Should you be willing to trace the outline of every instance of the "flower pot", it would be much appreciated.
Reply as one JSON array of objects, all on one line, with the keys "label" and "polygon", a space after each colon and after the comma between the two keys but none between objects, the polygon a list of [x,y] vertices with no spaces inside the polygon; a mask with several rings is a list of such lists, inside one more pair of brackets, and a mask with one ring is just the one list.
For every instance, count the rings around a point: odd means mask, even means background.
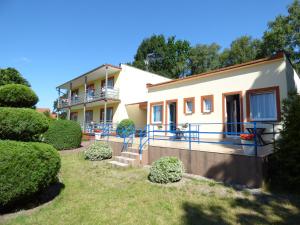
[{"label": "flower pot", "polygon": [[245,140],[241,139],[241,142],[243,150],[246,155],[255,155],[255,147],[254,144],[253,146],[254,142],[253,140]]},{"label": "flower pot", "polygon": [[100,140],[101,138],[101,134],[103,134],[99,132],[95,132],[95,140]]}]

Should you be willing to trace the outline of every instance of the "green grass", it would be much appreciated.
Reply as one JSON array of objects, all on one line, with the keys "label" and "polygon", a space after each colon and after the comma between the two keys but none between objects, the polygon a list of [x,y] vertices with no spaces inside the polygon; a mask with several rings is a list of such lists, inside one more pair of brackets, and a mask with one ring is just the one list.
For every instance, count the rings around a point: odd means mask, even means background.
[{"label": "green grass", "polygon": [[290,197],[267,195],[255,196],[245,192],[239,192],[233,189],[214,182],[191,179],[185,179],[179,183],[168,185],[151,184],[147,179],[148,172],[144,169],[130,168],[125,170],[112,168],[104,162],[92,162],[83,160],[83,154],[77,152],[62,154],[62,168],[60,177],[65,186],[61,193],[53,201],[34,210],[26,211],[8,217],[2,222],[5,224],[40,225],[85,224],[95,225],[100,224],[299,224],[300,218],[299,202]]}]

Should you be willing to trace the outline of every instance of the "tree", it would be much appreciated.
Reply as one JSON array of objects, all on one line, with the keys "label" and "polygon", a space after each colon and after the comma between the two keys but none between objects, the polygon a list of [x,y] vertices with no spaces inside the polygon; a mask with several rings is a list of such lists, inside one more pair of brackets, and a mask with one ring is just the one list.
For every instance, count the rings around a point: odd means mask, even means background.
[{"label": "tree", "polygon": [[263,34],[262,55],[264,56],[268,56],[279,50],[285,50],[289,55],[291,60],[296,68],[297,71],[300,72],[300,3],[298,0],[294,0],[292,4],[288,6],[288,15],[286,16],[280,15],[276,17],[274,21],[269,22],[268,26],[268,30]]},{"label": "tree", "polygon": [[300,124],[300,96],[295,92],[291,93],[287,99],[283,101],[282,114],[282,129],[280,132],[280,138],[276,146],[274,154],[270,156],[270,169],[269,171],[270,175],[271,187],[283,188],[287,190],[295,191],[299,192],[300,180],[300,163],[299,165],[300,157],[300,134],[299,130]]},{"label": "tree", "polygon": [[[67,114],[66,110],[63,109],[59,110],[58,109],[58,100],[55,100],[53,103],[53,112],[56,113],[57,117],[59,117],[61,119],[65,119],[67,118]],[[65,97],[67,96],[65,95],[64,95]]]},{"label": "tree", "polygon": [[214,43],[210,44],[212,45],[205,45],[199,44],[192,48],[190,54],[190,62],[191,74],[194,74],[206,72],[220,67],[220,56],[219,52],[221,47],[218,44]]},{"label": "tree", "polygon": [[252,37],[248,36],[243,36],[239,38],[238,38],[232,42],[229,49],[225,49],[220,56],[221,66],[224,67],[233,65],[247,62],[253,60],[257,59],[259,57],[261,50],[261,41],[257,39],[252,39]]},{"label": "tree", "polygon": [[12,68],[2,69],[0,67],[0,87],[1,85],[12,84],[22,84],[26,86],[30,87],[30,85],[28,81],[24,78],[22,76],[16,69]]},{"label": "tree", "polygon": [[172,36],[167,39],[162,35],[153,35],[149,38],[144,39],[138,48],[137,52],[134,58],[132,65],[144,70],[147,70],[152,72],[157,73],[170,78],[178,78],[179,75],[185,74],[188,70],[188,63],[189,53],[191,48],[189,42],[185,40],[176,40],[175,36]]}]

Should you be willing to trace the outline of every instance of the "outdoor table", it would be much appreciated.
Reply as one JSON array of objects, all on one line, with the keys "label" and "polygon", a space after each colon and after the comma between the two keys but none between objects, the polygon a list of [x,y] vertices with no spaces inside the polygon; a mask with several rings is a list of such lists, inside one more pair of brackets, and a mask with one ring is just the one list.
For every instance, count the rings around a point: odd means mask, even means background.
[{"label": "outdoor table", "polygon": [[[258,144],[262,145],[266,145],[266,142],[263,140],[262,135],[263,135],[265,130],[267,129],[264,128],[256,128],[256,136],[258,143]],[[246,128],[250,134],[255,134],[255,129],[253,128]]]}]

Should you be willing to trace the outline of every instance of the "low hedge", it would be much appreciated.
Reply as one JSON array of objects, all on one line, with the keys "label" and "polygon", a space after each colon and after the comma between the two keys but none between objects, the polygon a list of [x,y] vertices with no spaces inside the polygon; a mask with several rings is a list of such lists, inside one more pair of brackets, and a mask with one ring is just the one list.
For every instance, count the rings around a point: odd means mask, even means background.
[{"label": "low hedge", "polygon": [[95,142],[95,143],[91,145],[88,147],[87,148],[84,153],[85,159],[87,159],[93,161],[99,160],[110,159],[112,156],[112,150],[109,144],[102,142]]},{"label": "low hedge", "polygon": [[116,130],[117,134],[118,135],[123,137],[124,136],[129,136],[130,134],[134,134],[135,132],[135,125],[133,121],[134,120],[128,119],[123,119],[118,125]]},{"label": "low hedge", "polygon": [[61,166],[60,157],[57,151],[50,145],[34,142],[27,142],[5,141],[1,140],[0,143],[0,208],[6,205],[8,205],[28,197],[45,188],[57,180],[57,175]]},{"label": "low hedge", "polygon": [[25,141],[29,141],[34,139],[41,134],[48,130],[49,124],[48,120],[43,114],[39,113],[32,109],[22,108],[16,108],[0,107],[0,139],[5,139]]},{"label": "low hedge", "polygon": [[30,108],[34,106],[38,102],[38,98],[34,91],[31,88],[21,84],[9,84],[1,86],[0,87],[0,106],[3,107],[17,107],[22,108],[20,107]]},{"label": "low hedge", "polygon": [[163,183],[176,182],[182,179],[182,178],[184,171],[183,163],[177,158],[175,157],[163,157],[153,163],[150,169],[149,180],[156,183]]},{"label": "low hedge", "polygon": [[80,125],[76,122],[68,120],[55,120],[51,122],[49,128],[42,136],[43,143],[44,142],[52,145],[58,150],[71,149],[79,147],[81,146],[82,133]]}]

